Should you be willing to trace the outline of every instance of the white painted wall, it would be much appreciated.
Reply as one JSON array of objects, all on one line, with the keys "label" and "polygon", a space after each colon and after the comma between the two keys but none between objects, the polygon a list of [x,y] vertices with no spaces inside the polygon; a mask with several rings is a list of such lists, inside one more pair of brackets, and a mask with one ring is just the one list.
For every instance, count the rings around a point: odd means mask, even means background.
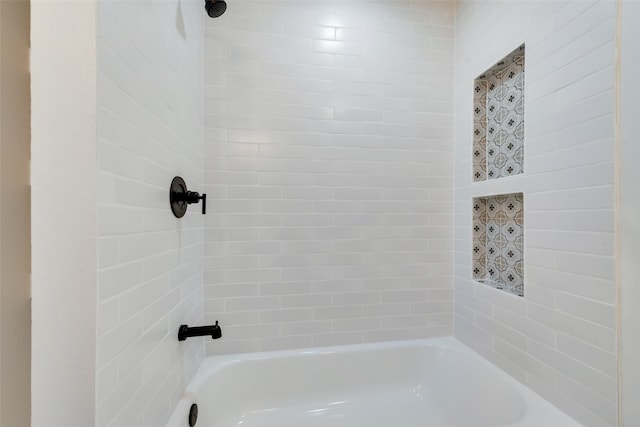
[{"label": "white painted wall", "polygon": [[176,219],[169,208],[169,185],[175,175],[183,176],[191,190],[201,192],[203,188],[203,80],[204,10],[201,1],[100,1],[97,13],[97,149],[98,187],[97,216],[98,249],[96,426],[139,426],[158,427],[165,423],[204,354],[204,338],[195,338],[183,343],[176,341],[179,324],[201,324],[203,312],[202,293],[203,221],[199,206],[191,207],[183,219]]},{"label": "white painted wall", "polygon": [[211,210],[205,220],[205,320],[220,320],[224,333],[223,340],[208,344],[208,354],[241,352],[449,335],[452,331],[452,70],[453,19],[451,2],[419,2],[295,1],[231,1],[225,16],[206,22],[206,178]]},{"label": "white painted wall", "polygon": [[627,427],[635,426],[640,418],[640,408],[637,404],[640,400],[640,368],[637,363],[640,358],[640,299],[640,265],[637,258],[640,253],[640,194],[637,187],[640,182],[640,146],[638,136],[640,132],[640,109],[637,102],[640,91],[638,79],[640,75],[640,32],[637,25],[640,20],[640,2],[625,0],[622,4],[621,34],[622,38],[621,72],[620,133],[620,223],[621,309],[621,385],[621,425]]},{"label": "white painted wall", "polygon": [[95,418],[96,304],[96,121],[96,3],[92,0],[70,2],[60,1],[39,2],[31,10],[31,38],[32,152],[31,169],[32,201],[32,427],[92,426]]},{"label": "white painted wall", "polygon": [[[455,74],[455,265],[455,335],[467,344],[569,414],[589,426],[616,426],[616,355],[614,257],[614,68],[616,21],[616,3],[611,1],[537,2],[462,1],[457,4],[456,27]],[[525,74],[525,174],[508,179],[471,184],[472,80],[524,41],[526,45]],[[471,200],[473,196],[524,191],[525,215],[525,298],[519,298],[474,282],[471,278]]]}]

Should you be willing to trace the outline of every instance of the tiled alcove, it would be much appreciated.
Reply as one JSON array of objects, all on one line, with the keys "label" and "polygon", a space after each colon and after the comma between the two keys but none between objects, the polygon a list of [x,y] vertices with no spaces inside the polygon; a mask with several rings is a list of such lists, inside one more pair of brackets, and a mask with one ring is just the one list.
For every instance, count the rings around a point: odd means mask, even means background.
[{"label": "tiled alcove", "polygon": [[478,181],[516,175],[523,173],[524,149],[524,71],[525,47],[522,45],[516,49],[480,76],[474,80],[474,128],[473,151],[473,180]]},{"label": "tiled alcove", "polygon": [[524,296],[524,206],[522,193],[473,198],[473,279],[498,289],[502,289],[519,296]]}]

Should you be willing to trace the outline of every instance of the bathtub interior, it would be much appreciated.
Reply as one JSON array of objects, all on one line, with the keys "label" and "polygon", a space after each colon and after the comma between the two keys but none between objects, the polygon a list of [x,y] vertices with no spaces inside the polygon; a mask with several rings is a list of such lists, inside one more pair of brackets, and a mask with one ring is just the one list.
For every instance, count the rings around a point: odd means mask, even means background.
[{"label": "bathtub interior", "polygon": [[454,346],[432,346],[411,342],[390,347],[337,349],[317,350],[295,354],[278,352],[225,361],[210,359],[203,367],[195,395],[200,411],[198,427],[236,426],[264,427],[279,426],[337,427],[359,425],[387,427],[392,426],[497,426],[514,424],[523,417],[526,407],[521,395],[509,382],[489,370],[483,360]]}]

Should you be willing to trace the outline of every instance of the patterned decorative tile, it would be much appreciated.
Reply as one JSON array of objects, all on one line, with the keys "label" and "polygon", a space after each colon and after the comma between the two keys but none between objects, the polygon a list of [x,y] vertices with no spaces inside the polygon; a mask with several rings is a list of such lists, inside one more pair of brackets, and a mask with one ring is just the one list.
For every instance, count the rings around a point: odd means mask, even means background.
[{"label": "patterned decorative tile", "polygon": [[524,58],[525,52],[523,44],[474,81],[474,128],[473,151],[473,181],[480,181],[515,175],[523,173],[524,164]]},{"label": "patterned decorative tile", "polygon": [[486,235],[486,224],[487,220],[486,205],[486,200],[480,198],[474,199],[473,206],[473,224],[472,228],[473,232],[473,246],[472,250],[473,258],[473,278],[476,280],[480,280],[486,278],[487,272]]},{"label": "patterned decorative tile", "polygon": [[480,181],[486,180],[487,153],[486,140],[487,127],[486,106],[486,99],[487,89],[486,82],[481,80],[477,80],[474,87],[474,128],[473,151],[473,181]]},{"label": "patterned decorative tile", "polygon": [[523,193],[473,198],[473,246],[472,250],[473,268],[473,278],[495,288],[502,289],[520,296],[524,296],[524,272],[523,268],[524,226]]}]

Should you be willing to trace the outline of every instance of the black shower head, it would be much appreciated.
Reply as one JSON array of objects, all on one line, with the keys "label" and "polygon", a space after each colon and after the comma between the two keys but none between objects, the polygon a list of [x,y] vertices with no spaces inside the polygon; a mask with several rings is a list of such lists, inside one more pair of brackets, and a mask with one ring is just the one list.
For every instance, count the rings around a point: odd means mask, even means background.
[{"label": "black shower head", "polygon": [[216,18],[222,15],[226,10],[227,6],[225,0],[205,0],[205,9],[210,18]]}]

